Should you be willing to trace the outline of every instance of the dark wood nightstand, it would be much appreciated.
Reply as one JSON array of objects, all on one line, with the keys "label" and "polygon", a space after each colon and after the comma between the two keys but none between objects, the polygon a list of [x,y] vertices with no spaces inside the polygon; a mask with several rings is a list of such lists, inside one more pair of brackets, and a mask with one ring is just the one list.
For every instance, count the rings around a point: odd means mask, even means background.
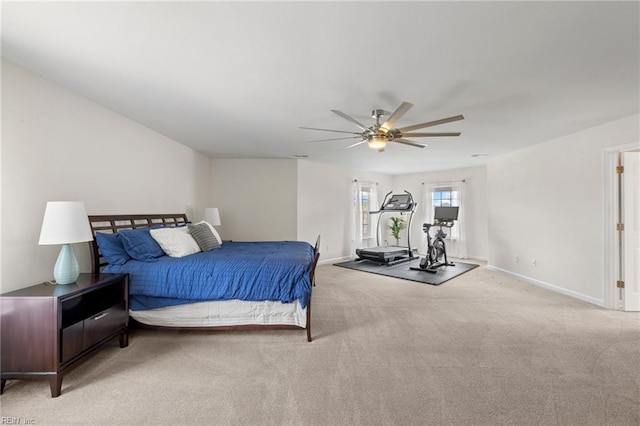
[{"label": "dark wood nightstand", "polygon": [[0,395],[4,390],[7,379],[48,378],[52,397],[60,396],[63,374],[86,356],[115,337],[119,337],[120,347],[125,348],[128,344],[128,274],[81,274],[76,283],[64,285],[39,284],[0,295],[1,331]]}]

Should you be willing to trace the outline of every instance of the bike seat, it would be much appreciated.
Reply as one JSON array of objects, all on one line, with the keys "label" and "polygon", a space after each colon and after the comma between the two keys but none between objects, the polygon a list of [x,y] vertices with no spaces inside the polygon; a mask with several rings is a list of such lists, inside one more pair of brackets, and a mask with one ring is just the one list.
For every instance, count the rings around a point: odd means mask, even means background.
[{"label": "bike seat", "polygon": [[424,223],[423,226],[423,230],[424,232],[428,232],[429,230],[433,225],[434,224]]}]

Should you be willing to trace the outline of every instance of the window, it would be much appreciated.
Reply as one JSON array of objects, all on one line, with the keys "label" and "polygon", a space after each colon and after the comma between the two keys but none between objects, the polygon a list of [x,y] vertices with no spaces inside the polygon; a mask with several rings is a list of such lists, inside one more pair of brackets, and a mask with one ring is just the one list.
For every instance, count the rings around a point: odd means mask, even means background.
[{"label": "window", "polygon": [[[434,207],[460,207],[460,195],[459,191],[454,190],[450,187],[438,187],[440,188],[435,188],[432,194],[432,206]],[[458,221],[456,221],[450,231],[451,232],[446,231],[451,239],[458,239],[460,236],[460,232],[458,224]]]},{"label": "window", "polygon": [[459,206],[459,192],[455,191],[450,188],[436,188],[433,193],[432,200],[432,204],[434,207],[439,206],[450,206],[452,207]]},{"label": "window", "polygon": [[362,186],[360,194],[361,212],[362,233],[363,239],[371,238],[375,237],[373,228],[375,227],[372,223],[372,217],[369,212],[376,209],[371,204],[373,198],[372,194],[373,188],[369,186]]},{"label": "window", "polygon": [[370,211],[374,211],[378,210],[378,204],[377,183],[373,182],[360,182],[353,179],[352,188],[352,241],[355,248],[368,247],[375,242],[378,224],[376,215],[371,215]]}]

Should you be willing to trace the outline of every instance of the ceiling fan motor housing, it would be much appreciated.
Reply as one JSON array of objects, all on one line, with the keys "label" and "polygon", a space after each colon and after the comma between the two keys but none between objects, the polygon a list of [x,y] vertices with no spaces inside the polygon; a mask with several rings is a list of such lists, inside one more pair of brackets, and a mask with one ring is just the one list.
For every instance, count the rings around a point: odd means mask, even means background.
[{"label": "ceiling fan motor housing", "polygon": [[382,109],[373,109],[371,115],[372,113],[372,118],[376,118],[377,119],[383,116],[385,111]]},{"label": "ceiling fan motor housing", "polygon": [[392,129],[387,132],[386,132],[385,136],[387,140],[391,141],[397,138],[402,138],[402,133],[397,129]]}]

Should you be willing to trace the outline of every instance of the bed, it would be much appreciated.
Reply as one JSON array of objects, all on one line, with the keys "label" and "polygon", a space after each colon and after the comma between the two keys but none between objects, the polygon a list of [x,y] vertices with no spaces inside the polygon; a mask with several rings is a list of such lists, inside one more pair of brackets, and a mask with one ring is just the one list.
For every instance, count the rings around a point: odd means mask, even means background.
[{"label": "bed", "polygon": [[[89,220],[94,237],[89,243],[93,273],[129,273],[130,293],[130,317],[142,327],[188,330],[289,329],[306,330],[307,340],[311,342],[311,291],[315,278],[315,270],[319,257],[319,236],[314,247],[305,242],[293,241],[240,242],[226,241],[212,250],[198,252],[177,258],[163,254],[147,259],[130,258],[123,261],[114,260],[112,253],[105,243],[105,238],[123,237],[140,232],[158,232],[153,229],[182,228],[190,224],[185,214],[137,214],[133,215],[90,215]],[[110,251],[105,258],[104,250]]]}]

